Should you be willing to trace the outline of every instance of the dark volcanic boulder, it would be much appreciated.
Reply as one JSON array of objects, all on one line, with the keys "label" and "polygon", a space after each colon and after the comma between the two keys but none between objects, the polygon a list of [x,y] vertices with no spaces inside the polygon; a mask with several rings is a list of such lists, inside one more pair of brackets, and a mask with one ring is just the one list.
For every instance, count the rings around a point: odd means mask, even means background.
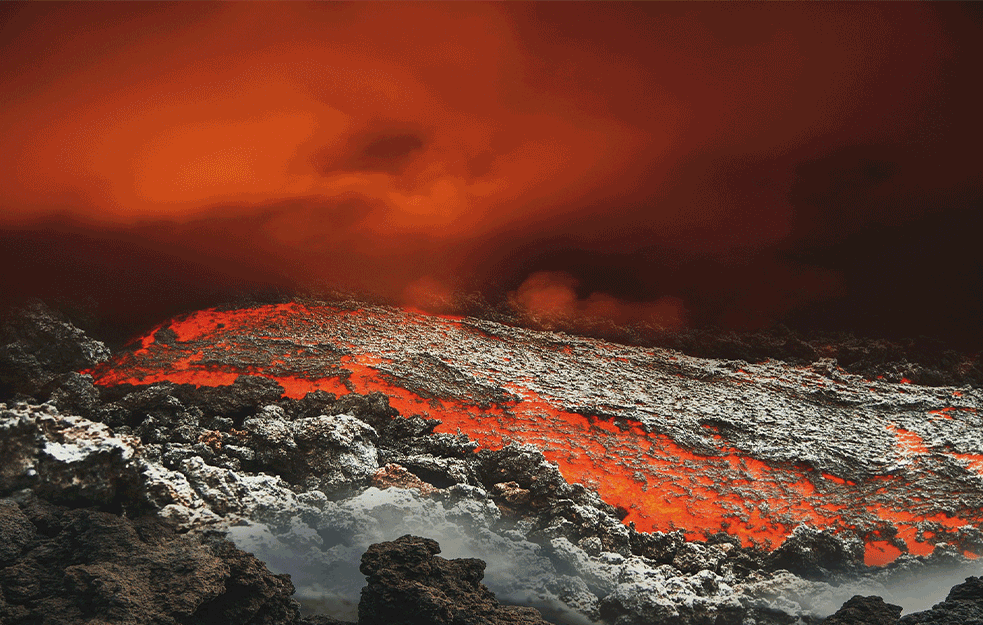
[{"label": "dark volcanic boulder", "polygon": [[886,603],[880,596],[865,596],[856,595],[849,600],[834,614],[823,620],[821,625],[896,625],[902,611],[900,606]]},{"label": "dark volcanic boulder", "polygon": [[968,577],[964,583],[953,587],[945,601],[935,605],[929,610],[905,616],[899,621],[900,625],[928,624],[935,625],[983,625],[983,578],[977,577]]},{"label": "dark volcanic boulder", "polygon": [[280,399],[285,390],[274,380],[260,376],[239,375],[232,385],[211,387],[197,387],[188,384],[176,385],[173,392],[185,405],[198,407],[205,416],[219,415],[226,418],[230,418],[239,425],[244,419],[264,406],[275,402]]},{"label": "dark volcanic boulder", "polygon": [[90,509],[71,509],[55,506],[29,496],[0,500],[0,624],[13,625],[44,622],[53,625],[85,623],[196,625],[214,624],[287,625],[299,620],[298,604],[290,598],[294,590],[288,576],[272,575],[264,564],[217,535],[193,537],[176,533],[158,519],[147,517],[134,520]]},{"label": "dark volcanic boulder", "polygon": [[784,569],[806,579],[819,580],[829,579],[832,574],[854,572],[863,568],[864,546],[861,541],[854,539],[845,539],[828,530],[819,530],[810,526],[802,525],[797,527],[781,545],[765,559],[765,566],[772,570]]},{"label": "dark volcanic boulder", "polygon": [[360,571],[367,576],[368,585],[363,589],[359,609],[359,625],[477,625],[502,624],[543,625],[547,624],[535,609],[500,605],[492,592],[480,582],[484,575],[485,562],[475,559],[447,560],[436,555],[441,551],[435,540],[406,535],[394,541],[373,544],[362,557]]},{"label": "dark volcanic boulder", "polygon": [[110,357],[110,350],[102,343],[90,338],[81,330],[42,303],[38,302],[21,309],[8,312],[0,322],[0,398],[7,398],[19,393],[38,396],[46,386],[54,382],[59,375],[88,368],[105,361]]}]

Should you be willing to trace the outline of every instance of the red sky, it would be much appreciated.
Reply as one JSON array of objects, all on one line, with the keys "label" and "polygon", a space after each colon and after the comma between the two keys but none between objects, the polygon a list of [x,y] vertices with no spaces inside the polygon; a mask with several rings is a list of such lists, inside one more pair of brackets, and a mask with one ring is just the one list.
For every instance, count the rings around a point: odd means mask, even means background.
[{"label": "red sky", "polygon": [[979,5],[903,3],[517,3],[289,3],[6,3],[0,10],[0,137],[0,260],[7,269],[0,285],[6,296],[87,297],[104,315],[144,319],[218,301],[237,290],[274,286],[288,291],[330,287],[364,290],[422,306],[436,294],[478,288],[527,306],[631,320],[754,328],[776,321],[900,334],[979,335],[981,264],[978,248],[981,190],[978,73],[982,37]]}]

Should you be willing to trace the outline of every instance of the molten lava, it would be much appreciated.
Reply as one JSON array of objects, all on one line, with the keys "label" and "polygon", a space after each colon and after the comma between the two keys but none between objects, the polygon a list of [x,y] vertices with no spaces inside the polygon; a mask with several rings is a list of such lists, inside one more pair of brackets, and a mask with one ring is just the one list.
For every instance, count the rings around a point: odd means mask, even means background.
[{"label": "molten lava", "polygon": [[628,347],[590,339],[518,329],[469,318],[431,316],[383,308],[348,308],[319,304],[292,303],[229,311],[207,310],[165,323],[144,336],[135,349],[91,371],[98,385],[144,385],[164,381],[205,386],[229,385],[240,375],[260,375],[278,381],[287,397],[299,398],[316,389],[338,394],[381,391],[404,416],[420,414],[441,420],[437,432],[462,432],[492,450],[513,442],[536,445],[570,482],[584,483],[625,513],[624,521],[643,531],[683,530],[691,540],[724,530],[747,544],[776,547],[799,523],[853,533],[865,539],[867,564],[885,564],[904,552],[926,554],[943,541],[979,552],[966,530],[980,526],[983,455],[970,453],[976,440],[979,398],[972,392],[895,385],[775,363],[727,365],[662,350]]}]

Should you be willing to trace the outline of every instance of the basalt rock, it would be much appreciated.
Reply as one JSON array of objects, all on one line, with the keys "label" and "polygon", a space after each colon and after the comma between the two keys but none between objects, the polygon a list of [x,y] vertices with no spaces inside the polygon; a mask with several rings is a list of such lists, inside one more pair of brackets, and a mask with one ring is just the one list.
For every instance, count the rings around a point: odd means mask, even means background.
[{"label": "basalt rock", "polygon": [[421,479],[400,465],[390,463],[381,468],[374,473],[372,477],[372,485],[381,490],[392,487],[406,489],[414,489],[418,491],[423,495],[429,495],[434,493],[437,489]]},{"label": "basalt rock", "polygon": [[[164,442],[170,440],[170,432],[174,429],[185,425],[198,427],[203,416],[202,410],[193,399],[186,398],[187,404],[178,397],[182,392],[180,385],[169,383],[159,383],[145,387],[137,387],[113,401],[104,403],[93,411],[93,419],[103,422],[112,427],[126,426],[133,428],[143,428],[142,435],[157,439],[145,442]],[[163,429],[160,433],[150,430],[155,424]],[[58,407],[64,410],[59,403]]]},{"label": "basalt rock", "polygon": [[952,587],[945,600],[935,605],[931,609],[906,615],[901,617],[902,607],[886,603],[880,596],[855,596],[846,603],[833,615],[822,621],[822,625],[983,625],[983,579],[976,577],[968,577],[965,582]]},{"label": "basalt rock", "polygon": [[283,387],[267,377],[247,375],[238,375],[232,384],[221,386],[200,386],[163,382],[147,385],[120,384],[110,387],[100,387],[102,401],[114,416],[104,413],[96,417],[115,424],[133,425],[142,422],[146,409],[154,410],[162,397],[170,397],[185,406],[194,406],[202,417],[210,418],[219,417],[229,420],[228,425],[241,426],[242,421],[264,406],[278,402],[283,394]]},{"label": "basalt rock", "polygon": [[863,569],[864,545],[860,540],[843,537],[838,537],[828,530],[821,531],[804,525],[796,528],[790,536],[775,550],[769,554],[765,560],[765,566],[773,570],[785,569],[807,579],[818,580],[831,580],[836,574],[855,573]]},{"label": "basalt rock", "polygon": [[856,595],[848,601],[833,615],[823,620],[821,625],[896,625],[902,611],[902,607],[886,603],[880,596],[865,596]]},{"label": "basalt rock", "polygon": [[447,560],[439,556],[440,548],[435,540],[406,535],[394,541],[372,545],[362,557],[360,569],[368,581],[359,605],[359,625],[530,625],[546,625],[545,621],[535,609],[500,605],[491,591],[481,583],[486,563],[476,559],[461,559]]},{"label": "basalt rock", "polygon": [[320,391],[315,391],[298,400],[286,399],[280,401],[280,405],[295,419],[324,415],[333,415],[346,414],[354,417],[380,431],[398,415],[397,411],[389,405],[389,398],[377,391],[363,395],[352,392],[337,399],[331,394]]},{"label": "basalt rock", "polygon": [[109,359],[110,351],[102,342],[90,338],[81,330],[42,303],[38,302],[20,309],[8,311],[0,324],[0,400],[11,398],[18,393],[38,397],[61,375],[89,368]]},{"label": "basalt rock", "polygon": [[953,587],[944,601],[934,606],[929,610],[905,616],[899,621],[899,625],[983,625],[983,580],[979,577],[968,577],[964,583]]},{"label": "basalt rock", "polygon": [[261,562],[218,536],[179,535],[159,519],[147,517],[132,519],[90,509],[72,509],[54,506],[25,493],[18,500],[0,499],[0,537],[4,546],[0,554],[0,622],[10,625],[86,623],[196,625],[215,623],[262,625],[288,625],[299,621],[298,605],[290,598],[293,588],[287,576],[272,575]]},{"label": "basalt rock", "polygon": [[[472,318],[450,319],[379,307],[345,308],[311,301],[228,311],[203,311],[171,322],[170,342],[144,340],[145,347],[92,373],[101,389],[146,379],[215,381],[215,375],[262,375],[279,381],[292,397],[307,389],[330,388],[337,394],[383,390],[411,422],[354,406],[346,412],[376,430],[380,464],[397,463],[439,488],[462,479],[495,495],[494,485],[513,482],[530,494],[524,509],[502,498],[501,504],[515,519],[540,518],[536,506],[551,507],[565,500],[598,508],[579,493],[548,490],[557,484],[544,464],[542,477],[532,483],[540,463],[485,455],[475,466],[460,431],[488,450],[500,450],[512,443],[532,444],[571,481],[616,507],[613,515],[647,532],[683,528],[692,537],[724,531],[768,549],[779,547],[793,527],[804,523],[884,544],[880,561],[889,561],[896,552],[929,553],[936,543],[946,542],[968,552],[983,549],[971,530],[979,525],[983,501],[978,460],[981,395],[977,389],[919,386],[893,374],[873,380],[845,372],[835,354],[818,349],[797,360],[754,363],[762,354],[735,350],[730,361],[695,358],[661,349],[645,349],[554,333],[532,331]],[[225,436],[265,407],[258,403],[233,416],[204,414],[203,428],[221,432],[230,453],[201,451],[204,461],[248,470],[249,443],[225,440]],[[350,395],[332,400],[328,392],[297,409],[278,398],[287,420],[326,416]],[[578,543],[576,508],[562,503],[565,517],[542,527],[548,537],[560,531]],[[791,334],[775,337],[792,350],[809,350]],[[419,458],[428,455],[463,459],[465,464]],[[907,495],[915,490],[925,495],[914,502]],[[467,474],[465,463],[477,468],[477,475]],[[877,562],[878,547],[867,552]]]},{"label": "basalt rock", "polygon": [[133,457],[139,441],[133,437],[116,434],[105,425],[78,417],[62,415],[51,405],[31,406],[24,404],[11,408],[0,404],[0,491],[0,497],[20,489],[29,488],[53,501],[73,505],[96,505],[109,506],[127,499],[139,479]]},{"label": "basalt rock", "polygon": [[435,433],[433,429],[442,423],[436,419],[430,419],[417,416],[410,416],[406,418],[393,419],[384,424],[379,430],[381,440],[387,449],[405,456],[427,454],[451,458],[469,458],[478,445],[465,435],[459,434]]},{"label": "basalt rock", "polygon": [[[824,582],[810,582],[783,570],[771,573],[762,552],[742,547],[724,534],[701,542],[685,541],[681,533],[643,534],[621,524],[617,511],[581,485],[570,485],[536,449],[518,446],[467,456],[438,442],[429,447],[426,422],[411,449],[386,436],[373,443],[370,426],[349,415],[291,418],[277,403],[246,419],[251,430],[208,431],[196,444],[185,443],[181,427],[192,426],[197,410],[162,389],[131,399],[144,413],[144,423],[116,429],[147,432],[165,442],[143,443],[136,436],[116,433],[104,424],[60,413],[54,407],[21,405],[2,411],[0,423],[9,436],[3,437],[7,492],[27,487],[70,505],[98,505],[135,514],[152,512],[192,535],[220,529],[241,548],[257,555],[277,572],[290,572],[304,606],[352,621],[355,601],[362,583],[358,578],[359,557],[369,545],[409,533],[437,538],[458,556],[477,556],[488,562],[485,581],[510,602],[542,608],[558,623],[602,618],[625,625],[661,618],[682,625],[740,622],[768,624],[813,623],[821,606],[809,598],[838,592]],[[322,435],[311,438],[325,453],[376,445],[381,454],[412,461],[419,474],[390,467],[385,476],[377,476],[371,462],[359,463],[378,487],[327,494],[311,481],[292,485],[276,475],[241,468],[277,446],[296,454],[311,441],[298,443],[297,435],[313,424]],[[345,465],[336,458],[322,466],[298,464],[298,474],[322,475]],[[814,543],[799,537],[798,562]],[[447,453],[405,455],[401,450],[423,452],[426,448]],[[447,471],[427,473],[420,467],[442,467]],[[466,475],[456,477],[452,467],[466,468]],[[230,458],[240,462],[240,467],[223,466]],[[55,521],[38,522],[38,526],[56,527]],[[145,429],[152,422],[171,424]],[[345,438],[344,432],[367,434]]]},{"label": "basalt rock", "polygon": [[47,402],[57,407],[62,412],[91,418],[100,406],[100,396],[98,388],[93,384],[93,379],[91,375],[74,372],[58,375],[54,388],[48,396]]}]

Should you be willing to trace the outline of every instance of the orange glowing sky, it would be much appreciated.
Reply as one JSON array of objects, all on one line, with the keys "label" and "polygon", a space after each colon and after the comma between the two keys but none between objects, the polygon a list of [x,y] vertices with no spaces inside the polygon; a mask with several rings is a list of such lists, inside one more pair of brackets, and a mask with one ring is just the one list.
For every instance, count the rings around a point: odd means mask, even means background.
[{"label": "orange glowing sky", "polygon": [[[983,186],[973,154],[981,136],[971,94],[979,51],[979,10],[971,5],[871,4],[289,3],[6,3],[2,10],[0,93],[1,262],[11,269],[0,285],[7,294],[89,296],[105,313],[164,315],[177,306],[202,304],[248,286],[359,288],[417,305],[460,288],[496,288],[531,306],[564,307],[575,314],[609,315],[620,322],[652,318],[668,324],[712,322],[751,328],[820,304],[829,319],[861,308],[880,324],[897,306],[898,275],[917,282],[930,302],[908,308],[906,320],[927,325],[947,306],[954,327],[968,326],[980,307],[973,293],[982,273],[964,224],[975,216]],[[953,263],[963,283],[944,277]]]}]

